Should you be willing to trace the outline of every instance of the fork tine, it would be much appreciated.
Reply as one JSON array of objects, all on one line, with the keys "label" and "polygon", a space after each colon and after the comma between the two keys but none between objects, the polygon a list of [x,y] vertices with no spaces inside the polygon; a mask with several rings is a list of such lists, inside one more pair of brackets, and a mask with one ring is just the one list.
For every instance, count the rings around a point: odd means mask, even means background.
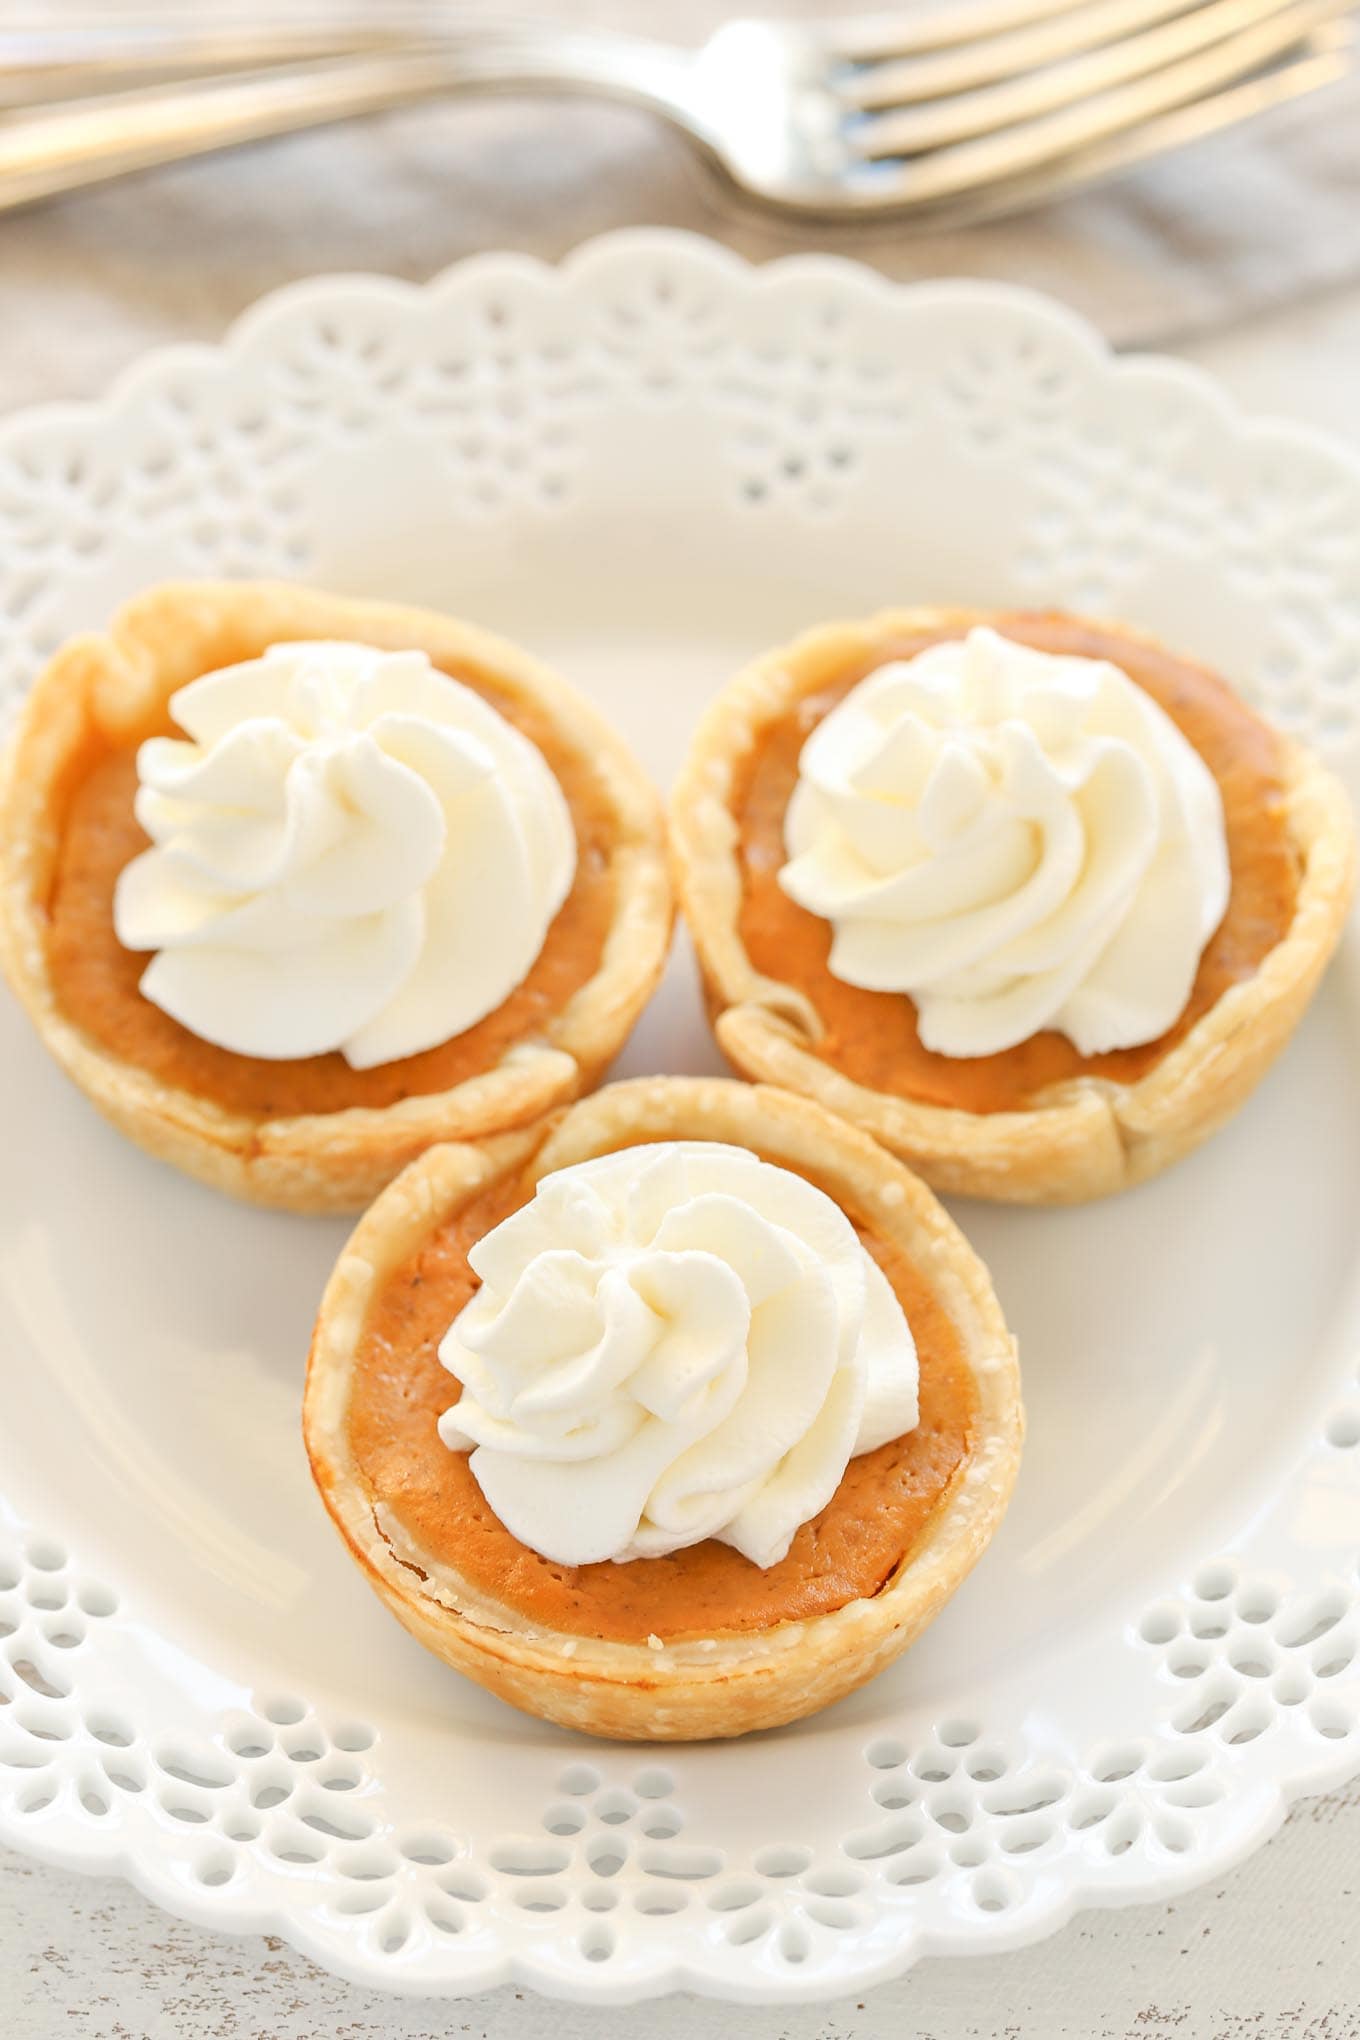
[{"label": "fork tine", "polygon": [[1089,0],[1074,10],[960,47],[851,69],[835,83],[843,98],[864,110],[903,105],[965,91],[1035,70],[1198,9],[1203,0]]},{"label": "fork tine", "polygon": [[[1247,76],[1298,44],[1310,30],[1347,10],[1351,0],[1297,0],[1284,12],[1157,72],[1002,132],[967,141],[897,164],[883,190],[891,190],[896,203],[921,204],[956,197],[982,186],[1039,169],[1059,157],[1106,142],[1125,131],[1202,98]],[[860,147],[868,166],[873,152]]]},{"label": "fork tine", "polygon": [[[1317,31],[1273,67],[1227,89],[1143,123],[1107,141],[1063,157],[1036,170],[934,205],[896,204],[898,216],[913,220],[921,231],[951,230],[1003,217],[1077,193],[1111,177],[1242,124],[1277,107],[1347,79],[1356,72],[1358,51],[1351,25],[1342,20]],[[857,199],[860,215],[893,209],[890,182],[886,191],[866,185]]]},{"label": "fork tine", "polygon": [[1088,4],[1088,0],[964,0],[935,0],[930,8],[910,14],[886,13],[862,16],[828,25],[828,44],[848,62],[869,62],[963,45],[1002,34]]},{"label": "fork tine", "polygon": [[1289,13],[1295,0],[1209,0],[1191,13],[1061,63],[923,106],[868,116],[857,137],[858,147],[874,156],[915,154],[1000,130],[1147,75],[1273,15]]}]

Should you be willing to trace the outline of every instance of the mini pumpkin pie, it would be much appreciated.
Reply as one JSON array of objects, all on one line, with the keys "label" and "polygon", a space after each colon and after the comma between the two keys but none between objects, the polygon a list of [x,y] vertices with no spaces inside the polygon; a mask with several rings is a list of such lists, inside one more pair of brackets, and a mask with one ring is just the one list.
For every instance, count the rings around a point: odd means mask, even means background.
[{"label": "mini pumpkin pie", "polygon": [[671,842],[680,901],[695,940],[719,1043],[741,1073],[808,1094],[873,1134],[943,1191],[1025,1202],[1077,1202],[1144,1180],[1192,1148],[1236,1110],[1291,1035],[1340,937],[1352,886],[1353,827],[1344,790],[1308,753],[1267,726],[1216,674],[1124,627],[1054,613],[905,610],[816,630],[754,662],[714,702],[702,722],[673,798]]},{"label": "mini pumpkin pie", "polygon": [[719,1738],[790,1721],[833,1702],[891,1662],[933,1618],[984,1550],[1004,1511],[1018,1464],[1023,1421],[1015,1350],[984,1269],[930,1192],[876,1142],[803,1098],[720,1079],[652,1078],[608,1086],[540,1129],[428,1150],[385,1190],[354,1232],[327,1286],[312,1344],[303,1409],[307,1450],[322,1499],[371,1585],[412,1634],[442,1659],[518,1707],[575,1728],[622,1739]]},{"label": "mini pumpkin pie", "polygon": [[53,1055],[108,1118],[150,1152],[243,1198],[300,1210],[357,1209],[432,1140],[481,1137],[532,1121],[593,1085],[626,1036],[664,966],[672,919],[659,800],[605,718],[548,670],[509,644],[446,616],[278,584],[161,586],[123,608],[106,634],[77,638],[60,650],[29,695],[9,751],[0,801],[0,951],[11,982]]}]

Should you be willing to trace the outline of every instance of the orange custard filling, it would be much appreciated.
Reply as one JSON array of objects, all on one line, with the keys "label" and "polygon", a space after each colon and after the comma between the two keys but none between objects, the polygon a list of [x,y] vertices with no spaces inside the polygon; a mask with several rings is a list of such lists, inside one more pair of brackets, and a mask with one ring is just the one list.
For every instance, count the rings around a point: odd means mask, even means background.
[{"label": "orange custard filling", "polygon": [[1084,1075],[1130,1084],[1148,1072],[1231,987],[1252,977],[1293,922],[1299,872],[1285,824],[1280,741],[1223,681],[1202,667],[1124,634],[1055,614],[1017,612],[990,619],[1002,635],[1044,651],[1107,659],[1121,668],[1163,708],[1211,769],[1223,799],[1232,888],[1225,917],[1204,951],[1189,1003],[1172,1029],[1152,1043],[1087,1058],[1062,1034],[1047,1030],[1001,1053],[966,1060],[925,1050],[918,1038],[915,1007],[906,995],[867,991],[840,981],[828,970],[832,924],[794,904],[777,884],[786,857],[784,815],[797,780],[799,756],[811,730],[858,682],[889,660],[906,659],[951,635],[947,630],[886,638],[868,659],[821,674],[792,710],[765,726],[745,763],[734,798],[743,886],[739,933],[754,969],[803,993],[819,1015],[824,1034],[807,1046],[840,1073],[871,1090],[980,1114],[1021,1109],[1050,1088]]},{"label": "orange custard filling", "polygon": [[363,1071],[354,1071],[338,1052],[280,1061],[243,1056],[204,1041],[145,999],[137,988],[150,956],[123,948],[114,932],[113,897],[118,874],[149,841],[135,819],[136,745],[95,751],[69,793],[48,907],[48,962],[55,994],[64,1015],[107,1052],[171,1085],[234,1112],[265,1119],[337,1112],[353,1107],[385,1108],[407,1097],[443,1092],[493,1068],[516,1042],[536,1036],[598,969],[613,911],[612,830],[588,767],[560,743],[548,718],[501,694],[481,675],[460,670],[454,676],[475,689],[538,746],[564,790],[576,829],[578,862],[575,881],[529,974],[496,1010],[461,1034],[425,1052]]},{"label": "orange custard filling", "polygon": [[438,1344],[478,1284],[466,1260],[469,1248],[533,1194],[523,1183],[512,1183],[478,1197],[438,1230],[388,1281],[374,1301],[356,1355],[348,1417],[349,1443],[359,1478],[373,1506],[386,1509],[432,1561],[454,1569],[476,1593],[545,1628],[624,1644],[751,1632],[824,1614],[880,1591],[912,1551],[959,1477],[974,1445],[977,1391],[953,1322],[924,1275],[904,1254],[866,1230],[860,1236],[891,1282],[914,1334],[920,1366],[920,1422],[912,1432],[850,1462],[830,1504],[798,1530],[786,1558],[762,1570],[725,1544],[710,1539],[663,1557],[569,1567],[553,1563],[517,1540],[490,1510],[464,1455],[452,1451],[438,1438],[437,1420],[459,1397],[459,1383],[438,1361]]}]

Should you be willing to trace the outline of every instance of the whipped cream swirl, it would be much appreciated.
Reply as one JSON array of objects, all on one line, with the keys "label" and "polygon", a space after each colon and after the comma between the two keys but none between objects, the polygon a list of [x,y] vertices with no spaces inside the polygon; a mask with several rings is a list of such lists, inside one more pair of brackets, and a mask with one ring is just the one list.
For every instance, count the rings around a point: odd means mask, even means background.
[{"label": "whipped cream swirl", "polygon": [[1152,1041],[1172,1026],[1188,1002],[1202,952],[1228,906],[1230,875],[1221,797],[1209,768],[1163,710],[1119,668],[1110,662],[1041,652],[981,627],[868,675],[824,718],[806,742],[785,822],[786,863],[778,880],[793,901],[833,923],[830,972],[858,988],[909,994],[917,1007],[921,1041],[930,1050],[961,1059],[1004,1051],[1043,1029],[1060,1029],[1085,1056]]},{"label": "whipped cream swirl", "polygon": [[410,1056],[460,1034],[502,1003],[530,970],[576,873],[575,837],[566,799],[540,751],[473,690],[437,670],[420,650],[387,652],[359,644],[291,642],[272,646],[260,658],[210,673],[176,692],[169,706],[189,739],[153,738],[139,748],[136,817],[153,843],[121,872],[114,903],[116,934],[127,949],[158,951],[141,978],[141,993],[202,1039],[243,1055],[282,1060],[339,1050],[356,1070]]},{"label": "whipped cream swirl", "polygon": [[896,1294],[838,1206],[811,1184],[741,1148],[683,1141],[642,1146],[564,1169],[541,1180],[533,1199],[478,1242],[468,1257],[482,1283],[439,1347],[441,1361],[463,1384],[461,1399],[440,1418],[439,1434],[449,1448],[472,1452],[471,1468],[495,1514],[520,1541],[559,1564],[658,1556],[712,1537],[727,1543],[763,1568],[783,1558],[798,1527],[829,1502],[850,1459],[910,1430],[918,1420],[916,1350]]}]

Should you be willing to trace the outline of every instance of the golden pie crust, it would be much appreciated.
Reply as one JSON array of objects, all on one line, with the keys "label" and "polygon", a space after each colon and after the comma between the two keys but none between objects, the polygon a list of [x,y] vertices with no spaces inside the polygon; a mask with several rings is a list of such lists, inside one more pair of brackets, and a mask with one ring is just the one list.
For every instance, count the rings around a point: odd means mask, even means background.
[{"label": "golden pie crust", "polygon": [[[566,1110],[550,1127],[429,1150],[390,1185],[356,1227],[326,1288],[312,1344],[304,1400],[304,1434],[314,1477],[326,1506],[371,1585],[409,1631],[435,1654],[512,1704],[567,1726],[619,1740],[681,1740],[732,1736],[802,1718],[852,1691],[895,1658],[935,1616],[982,1553],[1004,1513],[1018,1465],[1024,1426],[1015,1347],[982,1264],[928,1190],[880,1145],[804,1098],[721,1079],[648,1078],[612,1085]],[[919,1538],[876,1594],[802,1620],[671,1641],[604,1641],[531,1623],[506,1604],[488,1600],[455,1568],[423,1548],[365,1485],[352,1454],[349,1419],[357,1359],[369,1314],[396,1272],[465,1205],[518,1171],[527,1190],[549,1172],[628,1145],[673,1139],[704,1139],[740,1144],[813,1180],[855,1220],[906,1254],[927,1276],[950,1317],[977,1391],[970,1455]]]},{"label": "golden pie crust", "polygon": [[[673,915],[659,797],[605,717],[548,669],[503,640],[440,614],[276,583],[171,584],[149,591],[119,611],[107,633],[74,638],[59,651],[32,689],[0,772],[0,963],[48,1049],[109,1120],[149,1152],[217,1187],[254,1202],[308,1212],[357,1210],[432,1141],[477,1139],[533,1121],[592,1087],[625,1039],[665,966]],[[539,1031],[510,1044],[493,1066],[448,1088],[382,1105],[274,1116],[235,1109],[169,1081],[115,1053],[66,1016],[48,954],[49,907],[69,800],[93,761],[165,725],[169,696],[199,674],[258,654],[275,641],[320,638],[356,640],[386,648],[422,647],[445,670],[489,678],[501,699],[524,705],[589,777],[592,799],[607,829],[613,906],[596,969]]]},{"label": "golden pie crust", "polygon": [[[993,612],[943,608],[893,611],[813,630],[747,666],[718,696],[701,721],[671,801],[671,844],[677,895],[698,952],[715,1033],[726,1056],[743,1075],[807,1095],[870,1133],[944,1192],[1026,1203],[1071,1203],[1105,1195],[1149,1178],[1186,1153],[1226,1121],[1265,1073],[1301,1018],[1343,930],[1353,882],[1354,830],[1349,801],[1341,784],[1304,749],[1279,735],[1280,825],[1285,831],[1299,870],[1292,922],[1252,975],[1233,985],[1145,1072],[1129,1083],[1083,1073],[1037,1093],[1019,1109],[976,1112],[869,1088],[814,1051],[822,1023],[804,992],[756,969],[741,937],[743,878],[737,804],[744,771],[767,731],[842,672],[869,670],[893,639],[960,637],[977,624],[1006,624]],[[1160,653],[1160,646],[1123,626],[1101,623],[1099,635]]]}]

